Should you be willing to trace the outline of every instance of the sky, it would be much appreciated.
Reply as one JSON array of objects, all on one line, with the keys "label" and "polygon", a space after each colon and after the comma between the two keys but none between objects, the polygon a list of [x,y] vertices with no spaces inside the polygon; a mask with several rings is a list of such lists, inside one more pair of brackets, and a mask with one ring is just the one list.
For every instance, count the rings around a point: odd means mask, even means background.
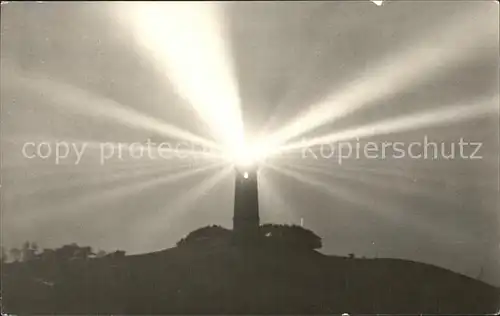
[{"label": "sky", "polygon": [[[178,159],[119,159],[115,153],[102,164],[102,144],[109,142],[179,141],[179,136],[198,137],[218,143],[217,127],[229,140],[238,120],[225,120],[240,109],[246,135],[266,140],[282,130],[293,151],[262,166],[259,177],[260,214],[262,223],[303,224],[321,237],[325,254],[402,258],[438,265],[500,286],[499,139],[499,64],[498,3],[493,1],[392,1],[377,6],[369,1],[321,2],[240,2],[216,4],[215,22],[207,17],[211,12],[205,3],[192,4],[193,15],[170,15],[168,19],[134,19],[143,9],[121,10],[118,3],[5,3],[1,9],[1,177],[2,245],[19,247],[25,240],[36,241],[42,249],[74,242],[109,251],[121,249],[133,254],[169,248],[192,230],[210,224],[232,227],[234,180],[233,171],[216,159],[193,157]],[[469,143],[468,158],[351,158],[325,157],[319,145],[346,138],[354,145],[356,136],[361,136],[360,144],[390,142],[412,143],[426,140],[455,147],[461,140]],[[48,158],[27,158],[22,148],[32,142],[28,155],[42,142],[49,143],[52,151]],[[56,143],[70,143],[68,158],[55,161]],[[472,146],[477,147],[479,159],[471,159]],[[299,147],[301,140],[316,147]],[[161,52],[171,53],[168,64]],[[77,156],[84,143],[89,147]],[[147,37],[144,30],[156,30]]]}]

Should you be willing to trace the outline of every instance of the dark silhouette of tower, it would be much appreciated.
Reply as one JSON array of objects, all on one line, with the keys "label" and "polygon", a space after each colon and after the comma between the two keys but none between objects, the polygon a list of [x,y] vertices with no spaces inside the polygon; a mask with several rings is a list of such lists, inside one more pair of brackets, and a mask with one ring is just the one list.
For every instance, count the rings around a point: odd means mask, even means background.
[{"label": "dark silhouette of tower", "polygon": [[258,176],[256,168],[236,168],[235,185],[235,198],[234,205],[233,230],[235,237],[239,240],[252,240],[256,238],[259,228],[259,214],[258,191]]}]

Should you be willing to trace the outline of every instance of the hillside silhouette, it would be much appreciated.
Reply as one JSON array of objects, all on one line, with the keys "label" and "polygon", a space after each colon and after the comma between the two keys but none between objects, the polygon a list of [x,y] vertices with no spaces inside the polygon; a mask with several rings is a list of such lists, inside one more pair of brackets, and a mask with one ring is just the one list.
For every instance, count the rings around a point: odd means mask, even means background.
[{"label": "hillside silhouette", "polygon": [[243,246],[234,242],[232,231],[218,226],[208,226],[194,231],[178,242],[176,247],[152,253],[128,256],[122,250],[109,254],[94,254],[90,247],[81,247],[75,244],[40,252],[28,243],[21,252],[30,254],[23,260],[4,264],[2,271],[3,292],[2,296],[3,312],[11,314],[253,314],[371,314],[490,314],[498,311],[500,289],[471,278],[431,265],[396,259],[363,259],[351,257],[326,256],[316,251],[321,248],[321,239],[311,231],[298,226],[272,225],[260,226],[259,238]]}]

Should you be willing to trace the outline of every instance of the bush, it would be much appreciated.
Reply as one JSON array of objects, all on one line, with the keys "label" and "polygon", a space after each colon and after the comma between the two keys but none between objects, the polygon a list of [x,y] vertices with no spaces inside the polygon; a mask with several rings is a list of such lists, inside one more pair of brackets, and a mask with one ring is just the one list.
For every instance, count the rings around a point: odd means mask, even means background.
[{"label": "bush", "polygon": [[283,225],[265,224],[260,227],[260,231],[263,238],[267,240],[275,242],[284,245],[295,248],[304,249],[311,249],[309,250],[320,249],[322,246],[322,242],[321,238],[311,231],[300,226],[294,225]]},{"label": "bush", "polygon": [[204,242],[225,242],[230,240],[232,233],[232,231],[217,225],[211,225],[213,226],[208,226],[197,229],[190,233],[184,238],[177,242],[177,246],[182,246],[194,244],[198,244]]}]

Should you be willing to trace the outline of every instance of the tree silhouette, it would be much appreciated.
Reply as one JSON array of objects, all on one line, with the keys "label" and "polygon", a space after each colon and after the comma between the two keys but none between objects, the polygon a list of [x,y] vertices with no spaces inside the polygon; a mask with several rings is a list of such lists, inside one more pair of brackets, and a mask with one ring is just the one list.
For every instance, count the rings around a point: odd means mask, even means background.
[{"label": "tree silhouette", "polygon": [[78,247],[80,248],[76,249],[74,255],[73,253],[73,258],[85,260],[89,258],[93,255],[95,255],[95,253],[93,253],[92,248],[88,246],[84,246],[86,247]]},{"label": "tree silhouette", "polygon": [[112,252],[110,253],[105,256],[107,258],[111,258],[113,259],[117,258],[121,258],[125,257],[126,252],[121,250],[116,250],[118,251]]},{"label": "tree silhouette", "polygon": [[68,261],[77,257],[77,252],[78,252],[80,248],[76,243],[74,243],[67,245],[63,245],[62,247],[55,249],[55,256],[57,261]]},{"label": "tree silhouette", "polygon": [[[315,250],[322,248],[322,243],[321,238],[309,230],[297,225],[285,225],[265,224],[260,227],[260,233],[261,237],[259,240],[273,244],[289,248]],[[195,230],[190,233],[184,238],[181,239],[177,244],[179,247],[187,245],[211,245],[229,242],[232,236],[232,231],[217,225],[210,226],[206,226]]]},{"label": "tree silhouette", "polygon": [[106,256],[107,254],[104,250],[100,250],[96,253],[95,257],[98,258],[102,258]]},{"label": "tree silhouette", "polygon": [[55,250],[53,249],[49,249],[45,248],[42,252],[37,255],[37,258],[40,259],[45,262],[52,261],[56,260],[55,259]]},{"label": "tree silhouette", "polygon": [[28,241],[26,241],[23,245],[21,251],[22,261],[27,262],[32,260],[35,259],[38,251],[38,245],[35,243],[31,243]]},{"label": "tree silhouette", "polygon": [[10,257],[11,257],[13,261],[17,262],[21,261],[22,255],[22,251],[19,249],[14,247],[10,249]]},{"label": "tree silhouette", "polygon": [[62,262],[72,260],[85,260],[90,258],[96,254],[92,251],[92,247],[88,246],[80,246],[75,243],[71,244],[65,245],[52,251],[48,249],[44,250],[46,256],[50,256],[48,257],[54,256],[56,261]]}]

